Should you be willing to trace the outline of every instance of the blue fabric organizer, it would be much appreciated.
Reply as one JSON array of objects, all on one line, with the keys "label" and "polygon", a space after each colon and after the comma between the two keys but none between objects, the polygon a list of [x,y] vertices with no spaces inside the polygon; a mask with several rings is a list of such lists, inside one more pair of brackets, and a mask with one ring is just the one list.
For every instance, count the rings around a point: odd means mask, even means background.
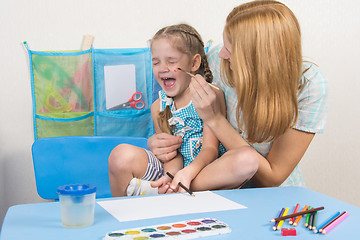
[{"label": "blue fabric organizer", "polygon": [[[65,136],[124,136],[149,137],[154,133],[150,110],[152,102],[158,98],[157,93],[161,89],[152,74],[151,53],[149,48],[109,49],[93,49],[82,51],[51,52],[47,51],[34,51],[29,49],[26,43],[24,43],[29,55],[33,104],[34,140],[41,138]],[[106,109],[106,102],[104,72],[104,66],[135,65],[136,90],[142,93],[145,105],[143,109],[126,108],[110,111]]]}]

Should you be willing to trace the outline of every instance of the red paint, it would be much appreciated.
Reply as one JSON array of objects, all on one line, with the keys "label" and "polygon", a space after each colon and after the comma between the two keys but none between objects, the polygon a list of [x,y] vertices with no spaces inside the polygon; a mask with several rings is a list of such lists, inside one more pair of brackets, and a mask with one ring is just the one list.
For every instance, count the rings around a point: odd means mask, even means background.
[{"label": "red paint", "polygon": [[181,231],[184,233],[193,233],[197,231],[193,229],[192,229],[186,229]]},{"label": "red paint", "polygon": [[188,222],[187,224],[191,226],[196,226],[202,224],[199,222]]}]

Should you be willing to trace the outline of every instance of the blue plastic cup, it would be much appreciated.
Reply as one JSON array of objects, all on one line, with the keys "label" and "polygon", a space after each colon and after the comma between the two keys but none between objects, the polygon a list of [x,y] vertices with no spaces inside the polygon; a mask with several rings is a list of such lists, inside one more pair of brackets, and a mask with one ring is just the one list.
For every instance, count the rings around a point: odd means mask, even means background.
[{"label": "blue plastic cup", "polygon": [[59,195],[59,200],[61,209],[62,225],[66,227],[75,228],[84,227],[92,225],[94,221],[95,198],[96,192],[96,186],[91,184],[71,184],[58,187],[57,192]]}]

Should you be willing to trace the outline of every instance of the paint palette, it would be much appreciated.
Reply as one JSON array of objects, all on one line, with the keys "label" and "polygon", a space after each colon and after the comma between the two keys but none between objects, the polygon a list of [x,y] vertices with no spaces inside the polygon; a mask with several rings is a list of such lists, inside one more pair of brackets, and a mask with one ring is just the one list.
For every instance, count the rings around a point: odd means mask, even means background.
[{"label": "paint palette", "polygon": [[199,219],[179,222],[163,224],[151,226],[141,227],[129,229],[114,231],[107,233],[103,240],[133,240],[158,239],[165,240],[175,239],[179,240],[188,239],[192,239],[216,235],[225,234],[231,232],[231,228],[226,224],[216,219],[208,218],[202,218],[204,219]]}]

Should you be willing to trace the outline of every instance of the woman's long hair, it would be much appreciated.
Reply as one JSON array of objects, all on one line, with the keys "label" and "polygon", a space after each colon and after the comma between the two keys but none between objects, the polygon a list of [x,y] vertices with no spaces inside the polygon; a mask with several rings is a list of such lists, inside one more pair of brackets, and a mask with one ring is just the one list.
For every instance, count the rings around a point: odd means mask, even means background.
[{"label": "woman's long hair", "polygon": [[257,142],[268,142],[274,140],[283,134],[296,123],[298,115],[298,109],[297,94],[302,73],[302,55],[300,26],[293,12],[283,4],[275,1],[255,1],[238,6],[228,15],[224,31],[226,36],[231,44],[231,69],[229,61],[222,60],[222,75],[225,83],[236,89],[238,100],[236,115],[239,129],[245,130],[247,140],[252,143]]}]

